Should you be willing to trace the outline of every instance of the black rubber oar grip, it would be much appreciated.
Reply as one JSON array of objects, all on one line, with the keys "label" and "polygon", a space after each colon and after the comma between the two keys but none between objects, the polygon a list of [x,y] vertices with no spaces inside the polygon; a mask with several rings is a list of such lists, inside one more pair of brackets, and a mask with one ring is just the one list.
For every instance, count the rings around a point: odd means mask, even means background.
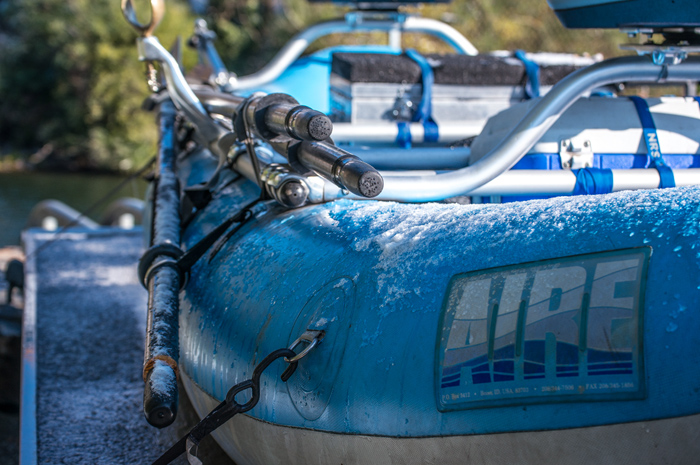
[{"label": "black rubber oar grip", "polygon": [[338,186],[358,195],[370,198],[379,195],[383,189],[383,179],[380,173],[373,167],[352,154],[332,145],[322,142],[303,142],[299,145],[296,155],[297,161],[310,170],[331,181]]}]

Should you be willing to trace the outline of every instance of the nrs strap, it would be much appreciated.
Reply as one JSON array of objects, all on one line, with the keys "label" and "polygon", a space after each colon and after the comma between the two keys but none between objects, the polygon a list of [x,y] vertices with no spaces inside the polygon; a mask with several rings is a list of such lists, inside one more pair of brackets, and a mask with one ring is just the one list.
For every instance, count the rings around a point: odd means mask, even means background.
[{"label": "nrs strap", "polygon": [[608,169],[588,168],[583,168],[585,169],[574,170],[576,177],[576,184],[572,195],[594,195],[611,193],[613,189],[613,177],[612,170]]},{"label": "nrs strap", "polygon": [[[421,70],[422,90],[422,94],[420,103],[413,116],[413,122],[421,122],[424,128],[424,142],[437,142],[439,138],[439,131],[438,126],[432,116],[432,93],[434,81],[434,74],[432,68],[424,56],[412,49],[409,49],[404,52],[406,56],[418,64]],[[403,148],[410,148],[412,141],[410,130],[410,125],[406,122],[399,122],[398,127],[397,144]]]},{"label": "nrs strap", "polygon": [[658,138],[657,130],[647,103],[644,99],[636,96],[632,96],[628,98],[634,103],[642,126],[644,139],[647,150],[648,157],[646,167],[655,168],[659,172],[660,178],[660,188],[668,188],[675,187],[675,181],[673,171],[666,164],[663,159]]},{"label": "nrs strap", "polygon": [[396,142],[401,148],[411,148],[412,142],[412,138],[410,130],[410,123],[403,121],[397,123],[398,130]]},{"label": "nrs strap", "polygon": [[522,62],[525,67],[526,74],[528,79],[524,89],[526,97],[529,99],[540,97],[540,72],[539,65],[533,61],[527,58],[525,50],[515,50],[514,56]]}]

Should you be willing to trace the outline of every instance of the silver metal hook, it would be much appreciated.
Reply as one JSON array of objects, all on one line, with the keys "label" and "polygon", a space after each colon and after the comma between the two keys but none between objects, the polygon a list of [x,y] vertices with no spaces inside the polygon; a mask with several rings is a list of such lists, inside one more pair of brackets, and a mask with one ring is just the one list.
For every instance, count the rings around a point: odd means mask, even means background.
[{"label": "silver metal hook", "polygon": [[150,37],[164,16],[165,12],[165,5],[164,0],[150,0],[151,10],[151,18],[149,23],[145,25],[142,24],[138,21],[132,0],[122,0],[121,5],[121,9],[124,16],[128,23],[133,27],[144,37]]}]

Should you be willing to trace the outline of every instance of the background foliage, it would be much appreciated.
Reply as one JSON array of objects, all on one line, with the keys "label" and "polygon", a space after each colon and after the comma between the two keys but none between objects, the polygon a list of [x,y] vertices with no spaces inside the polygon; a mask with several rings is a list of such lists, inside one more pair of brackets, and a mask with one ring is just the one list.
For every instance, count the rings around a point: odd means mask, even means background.
[{"label": "background foliage", "polygon": [[[122,18],[118,0],[0,0],[0,162],[19,159],[31,165],[69,169],[127,169],[145,160],[155,149],[155,128],[151,115],[140,110],[141,103],[147,94],[144,78],[144,65],[136,60],[135,35]],[[531,51],[601,52],[609,56],[617,53],[617,44],[625,39],[617,31],[569,31],[562,27],[544,0],[455,0],[450,4],[419,7],[408,10],[449,22],[467,37],[482,51],[520,48]],[[303,0],[212,0],[202,13],[219,37],[217,47],[230,69],[241,75],[261,68],[294,33],[315,22],[341,16],[345,10],[329,4],[311,4]],[[179,33],[186,38],[191,32],[195,16],[185,0],[167,0],[167,14],[156,34],[167,47]],[[424,52],[444,51],[440,44],[420,36],[406,36],[404,44]],[[383,35],[357,35],[349,38],[331,36],[314,45],[312,49],[349,41],[385,40]],[[186,68],[197,63],[192,52],[184,54]]]}]

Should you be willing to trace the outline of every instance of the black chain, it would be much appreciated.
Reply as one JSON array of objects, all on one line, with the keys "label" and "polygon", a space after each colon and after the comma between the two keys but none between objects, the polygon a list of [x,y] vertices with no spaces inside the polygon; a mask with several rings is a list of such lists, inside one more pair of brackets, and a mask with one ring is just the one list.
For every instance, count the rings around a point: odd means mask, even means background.
[{"label": "black chain", "polygon": [[[271,353],[256,366],[251,379],[243,381],[230,389],[224,401],[220,404],[175,444],[151,465],[167,465],[184,453],[185,453],[189,445],[189,450],[196,446],[209,434],[237,414],[246,412],[254,408],[260,398],[260,378],[263,372],[276,360],[283,357],[290,358],[296,355],[294,351],[285,348],[276,350]],[[297,368],[297,362],[291,362],[281,376],[282,381],[287,382]],[[251,390],[251,397],[245,404],[239,404],[235,399],[236,395],[249,389]]]}]

